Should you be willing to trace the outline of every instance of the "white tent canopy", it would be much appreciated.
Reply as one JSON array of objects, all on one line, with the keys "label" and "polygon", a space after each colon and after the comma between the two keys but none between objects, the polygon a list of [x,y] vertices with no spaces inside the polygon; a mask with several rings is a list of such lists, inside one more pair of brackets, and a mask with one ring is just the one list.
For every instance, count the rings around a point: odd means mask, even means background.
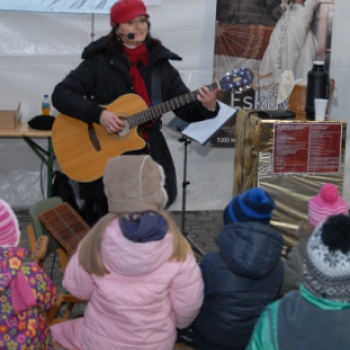
[{"label": "white tent canopy", "polygon": [[[0,109],[14,109],[21,100],[23,119],[27,121],[39,114],[43,94],[51,94],[56,84],[63,79],[65,75],[79,64],[81,53],[91,40],[96,39],[110,31],[109,14],[90,15],[77,13],[46,13],[15,11],[0,11],[0,80],[1,84]],[[161,0],[159,5],[148,7],[152,25],[152,35],[162,41],[164,45],[181,56],[183,61],[173,63],[190,89],[195,90],[203,84],[211,84],[213,75],[216,0]],[[216,149],[193,142],[188,146],[187,177],[190,184],[187,188],[187,210],[213,210],[223,208],[232,196],[233,182],[234,149]],[[41,187],[45,189],[46,170],[32,150],[22,140],[0,139],[0,196],[16,207],[26,207],[43,198]],[[181,135],[166,126],[172,115],[163,117],[163,131],[168,141],[174,160],[177,171],[178,189],[178,197],[171,209],[181,210],[181,197],[184,151],[184,144],[178,141]],[[53,110],[52,114],[57,115],[58,111]]]},{"label": "white tent canopy", "polygon": [[[0,0],[0,9],[4,10],[25,11],[44,12],[67,13],[84,13],[91,14],[89,13],[102,14],[108,14],[111,7],[115,2],[115,0],[102,0],[104,1],[86,0],[75,1],[67,0]],[[160,0],[143,0],[146,6],[156,5],[160,5]]]}]

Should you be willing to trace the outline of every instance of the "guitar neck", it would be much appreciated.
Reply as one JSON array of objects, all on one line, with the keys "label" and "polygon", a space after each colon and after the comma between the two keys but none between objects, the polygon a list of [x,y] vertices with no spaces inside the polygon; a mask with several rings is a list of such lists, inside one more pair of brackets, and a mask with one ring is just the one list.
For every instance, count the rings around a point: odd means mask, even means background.
[{"label": "guitar neck", "polygon": [[[130,128],[132,128],[146,123],[150,121],[158,119],[162,115],[168,112],[172,111],[176,109],[184,106],[196,100],[199,90],[195,90],[172,99],[160,104],[155,105],[146,110],[137,113],[127,118],[128,123]],[[218,82],[215,82],[207,86],[212,91],[220,86]]]}]

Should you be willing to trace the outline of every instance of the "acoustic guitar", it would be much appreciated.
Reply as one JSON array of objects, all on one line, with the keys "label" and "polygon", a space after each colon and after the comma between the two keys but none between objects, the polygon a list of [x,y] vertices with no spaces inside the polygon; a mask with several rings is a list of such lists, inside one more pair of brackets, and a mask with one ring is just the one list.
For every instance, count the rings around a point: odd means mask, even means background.
[{"label": "acoustic guitar", "polygon": [[[90,124],[64,114],[59,114],[54,121],[52,132],[52,140],[55,156],[63,172],[69,177],[79,182],[91,182],[102,177],[108,160],[124,153],[143,149],[147,143],[139,136],[138,127],[150,121],[158,119],[165,113],[186,105],[196,100],[198,90],[185,94],[160,104],[155,105],[149,108],[142,98],[134,94],[126,94],[104,107],[125,120],[125,127],[120,133],[108,134],[102,126],[96,123]],[[225,75],[219,82],[215,82],[208,86],[211,90],[218,88],[222,90],[238,90],[250,85],[254,77],[253,72],[246,68],[241,68]]]}]

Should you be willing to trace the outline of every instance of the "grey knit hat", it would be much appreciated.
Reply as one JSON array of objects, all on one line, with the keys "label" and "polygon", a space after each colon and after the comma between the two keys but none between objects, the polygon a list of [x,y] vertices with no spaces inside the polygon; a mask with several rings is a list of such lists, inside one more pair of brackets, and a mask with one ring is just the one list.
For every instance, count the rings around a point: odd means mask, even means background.
[{"label": "grey knit hat", "polygon": [[327,221],[318,225],[315,229],[309,240],[307,247],[307,257],[303,267],[304,279],[304,284],[306,288],[318,297],[343,302],[350,302],[350,217],[341,214],[334,216],[330,216]]},{"label": "grey knit hat", "polygon": [[124,213],[148,211],[149,210],[159,210],[164,208],[167,202],[168,197],[164,188],[164,182],[165,178],[163,170],[149,155],[124,155],[110,159],[107,163],[103,179],[105,192],[108,202],[108,208],[110,213]]}]

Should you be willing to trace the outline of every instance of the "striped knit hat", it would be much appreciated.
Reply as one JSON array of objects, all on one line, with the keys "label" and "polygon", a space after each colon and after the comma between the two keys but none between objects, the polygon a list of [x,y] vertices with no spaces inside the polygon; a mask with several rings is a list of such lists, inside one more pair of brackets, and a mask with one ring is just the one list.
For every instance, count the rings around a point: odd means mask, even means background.
[{"label": "striped knit hat", "polygon": [[18,221],[15,214],[8,203],[0,199],[0,247],[15,247],[18,245],[20,237],[20,233]]},{"label": "striped knit hat", "polygon": [[323,185],[319,193],[308,202],[308,220],[311,225],[316,226],[321,222],[324,222],[329,216],[334,215],[341,214],[348,215],[349,211],[349,206],[340,195],[337,188],[334,184],[328,183]]},{"label": "striped knit hat", "polygon": [[337,301],[350,303],[350,217],[340,214],[338,215],[329,217],[326,222],[319,224],[315,229],[308,242],[307,249],[307,257],[303,266],[304,282],[305,287],[311,292],[318,297]]},{"label": "striped knit hat", "polygon": [[237,222],[258,221],[264,224],[269,225],[275,205],[273,198],[265,191],[261,188],[252,188],[241,194],[233,198],[224,210],[223,216],[224,226],[233,222]]}]

